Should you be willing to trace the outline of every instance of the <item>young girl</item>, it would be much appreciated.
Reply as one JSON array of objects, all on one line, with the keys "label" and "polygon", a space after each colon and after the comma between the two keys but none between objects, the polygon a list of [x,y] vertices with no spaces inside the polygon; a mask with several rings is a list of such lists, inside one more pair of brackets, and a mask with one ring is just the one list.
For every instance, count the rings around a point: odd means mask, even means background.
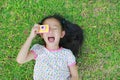
[{"label": "young girl", "polygon": [[[59,15],[53,15],[45,18],[39,23],[35,25],[34,26],[32,29],[30,34],[26,41],[22,47],[17,57],[17,62],[21,64],[22,64],[31,60],[36,60],[36,62],[34,68],[34,80],[78,80],[78,73],[77,69],[75,55],[76,57],[80,46],[82,45],[83,37],[83,33],[81,28],[77,25],[70,22],[66,20],[62,17]],[[45,43],[44,45],[36,44],[35,43],[29,51],[29,49],[33,39],[34,39],[37,34],[39,34],[43,39]],[[38,25],[49,25],[49,32],[47,33],[38,33]],[[73,54],[74,52],[74,56]]]}]

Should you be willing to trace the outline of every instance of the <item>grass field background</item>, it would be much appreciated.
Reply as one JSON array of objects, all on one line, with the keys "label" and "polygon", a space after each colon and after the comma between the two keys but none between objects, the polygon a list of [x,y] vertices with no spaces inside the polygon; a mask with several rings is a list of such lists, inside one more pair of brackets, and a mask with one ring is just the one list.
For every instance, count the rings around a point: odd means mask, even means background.
[{"label": "grass field background", "polygon": [[[22,65],[19,65],[16,61],[16,57],[22,45],[25,41],[28,36],[30,31],[34,24],[38,22],[44,17],[55,13],[59,13],[65,17],[68,20],[81,26],[83,27],[81,27],[84,31],[84,36],[85,38],[84,43],[82,49],[82,53],[80,53],[80,57],[77,59],[79,67],[79,72],[80,80],[120,80],[120,27],[120,1],[118,0],[0,0],[0,80],[32,80],[33,73],[34,61],[29,62]],[[35,39],[33,42],[33,44],[37,42],[39,40]]]}]

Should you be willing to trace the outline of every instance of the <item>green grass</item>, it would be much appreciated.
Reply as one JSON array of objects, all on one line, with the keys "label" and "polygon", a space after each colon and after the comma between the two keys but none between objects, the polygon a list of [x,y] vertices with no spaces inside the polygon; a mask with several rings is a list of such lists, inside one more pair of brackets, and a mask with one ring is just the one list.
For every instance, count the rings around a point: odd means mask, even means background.
[{"label": "green grass", "polygon": [[[79,71],[80,79],[83,80],[120,80],[120,41],[119,43],[120,37],[120,1],[118,0],[59,0],[61,1],[55,0],[1,0],[0,3],[0,80],[32,80],[33,73],[34,61],[29,62],[22,65],[19,65],[16,61],[16,57],[20,49],[20,48],[25,41],[33,25],[38,22],[44,17],[51,14],[58,13],[62,14],[64,17],[72,22],[76,23],[82,27],[84,31],[85,40],[82,49],[82,53],[80,53],[80,57],[77,59],[79,64]],[[37,43],[36,39],[33,43]]]}]

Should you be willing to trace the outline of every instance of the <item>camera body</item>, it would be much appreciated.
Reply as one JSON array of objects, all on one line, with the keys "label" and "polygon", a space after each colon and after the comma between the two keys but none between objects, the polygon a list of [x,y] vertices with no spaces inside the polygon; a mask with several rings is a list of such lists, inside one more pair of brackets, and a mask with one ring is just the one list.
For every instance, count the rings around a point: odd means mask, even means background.
[{"label": "camera body", "polygon": [[49,25],[40,25],[39,28],[39,33],[45,33],[49,32]]}]

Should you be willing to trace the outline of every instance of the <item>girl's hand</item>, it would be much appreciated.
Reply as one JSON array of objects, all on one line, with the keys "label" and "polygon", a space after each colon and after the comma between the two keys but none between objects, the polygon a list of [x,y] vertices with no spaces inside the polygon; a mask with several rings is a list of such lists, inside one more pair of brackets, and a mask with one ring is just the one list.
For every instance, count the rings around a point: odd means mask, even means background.
[{"label": "girl's hand", "polygon": [[31,31],[31,32],[29,37],[33,38],[31,39],[36,38],[34,37],[38,34],[39,26],[38,24],[35,24]]}]

